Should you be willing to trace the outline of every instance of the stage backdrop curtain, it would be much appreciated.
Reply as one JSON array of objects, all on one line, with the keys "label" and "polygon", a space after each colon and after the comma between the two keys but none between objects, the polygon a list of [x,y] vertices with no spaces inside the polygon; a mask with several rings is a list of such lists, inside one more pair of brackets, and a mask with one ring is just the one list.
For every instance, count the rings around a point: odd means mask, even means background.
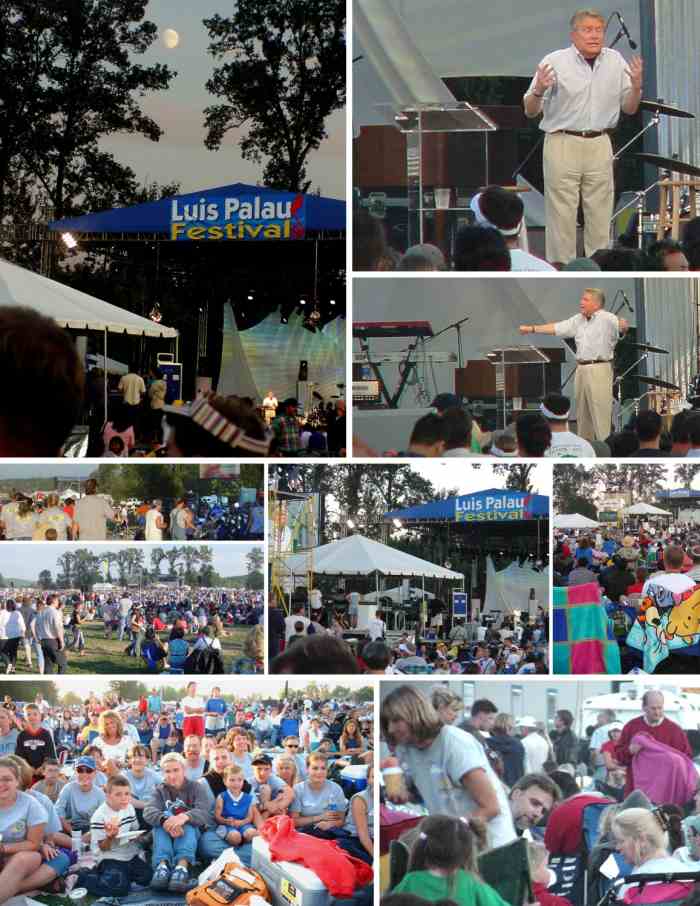
[{"label": "stage backdrop curtain", "polygon": [[486,585],[485,613],[495,610],[507,613],[518,610],[527,612],[531,587],[535,589],[536,600],[546,608],[549,591],[548,573],[538,572],[529,566],[520,566],[518,561],[513,561],[503,570],[497,572],[492,558],[488,555],[486,563],[487,572]]},{"label": "stage backdrop curtain", "polygon": [[309,363],[309,381],[314,383],[314,389],[326,400],[339,395],[337,384],[345,382],[345,319],[338,318],[313,333],[303,328],[303,317],[293,312],[287,324],[281,324],[279,313],[275,312],[251,329],[239,331],[230,307],[226,305],[219,390],[223,394],[247,395],[260,401],[271,387],[279,401],[296,396],[300,359]]}]

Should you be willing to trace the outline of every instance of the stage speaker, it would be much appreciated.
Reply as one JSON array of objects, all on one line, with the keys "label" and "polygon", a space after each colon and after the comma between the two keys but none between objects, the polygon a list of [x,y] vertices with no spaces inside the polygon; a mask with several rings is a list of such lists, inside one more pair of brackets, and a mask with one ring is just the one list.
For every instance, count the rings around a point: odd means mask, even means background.
[{"label": "stage speaker", "polygon": [[298,381],[303,382],[308,380],[308,364],[307,360],[300,360],[299,366]]}]

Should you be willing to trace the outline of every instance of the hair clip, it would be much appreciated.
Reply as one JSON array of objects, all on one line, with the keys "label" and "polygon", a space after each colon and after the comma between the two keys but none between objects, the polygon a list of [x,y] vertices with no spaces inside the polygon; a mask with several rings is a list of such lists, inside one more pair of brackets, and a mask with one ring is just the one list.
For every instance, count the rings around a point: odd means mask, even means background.
[{"label": "hair clip", "polygon": [[656,819],[663,831],[668,831],[670,824],[669,817],[665,811],[660,807],[652,809],[652,813]]}]

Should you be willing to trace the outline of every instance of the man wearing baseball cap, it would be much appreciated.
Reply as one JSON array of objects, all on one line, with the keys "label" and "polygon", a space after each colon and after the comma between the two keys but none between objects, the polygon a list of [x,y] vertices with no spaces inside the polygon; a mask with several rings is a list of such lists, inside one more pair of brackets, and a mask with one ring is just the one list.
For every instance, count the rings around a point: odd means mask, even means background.
[{"label": "man wearing baseball cap", "polygon": [[286,814],[294,798],[294,791],[287,783],[272,773],[272,759],[264,753],[258,753],[251,761],[254,778],[251,782],[251,791],[256,800],[257,810],[255,817],[256,826],[259,828],[267,818]]}]

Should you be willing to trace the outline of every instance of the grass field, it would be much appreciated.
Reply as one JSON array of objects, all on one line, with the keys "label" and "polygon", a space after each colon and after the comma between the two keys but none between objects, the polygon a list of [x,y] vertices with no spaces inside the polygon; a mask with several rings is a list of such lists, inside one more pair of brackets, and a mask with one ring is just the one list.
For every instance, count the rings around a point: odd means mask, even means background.
[{"label": "grass field", "polygon": [[[114,633],[111,639],[105,639],[102,621],[83,624],[82,628],[86,644],[84,657],[71,650],[67,650],[68,664],[67,672],[71,674],[144,674],[143,659],[126,656],[125,651],[128,641],[118,641]],[[233,659],[242,655],[243,642],[251,627],[227,628],[227,636],[221,639],[225,669],[228,673]],[[36,673],[36,662],[33,655],[33,669],[29,670],[25,659],[24,648],[21,644],[18,653],[17,674]],[[164,642],[167,638],[167,633],[162,633],[161,637]]]}]

